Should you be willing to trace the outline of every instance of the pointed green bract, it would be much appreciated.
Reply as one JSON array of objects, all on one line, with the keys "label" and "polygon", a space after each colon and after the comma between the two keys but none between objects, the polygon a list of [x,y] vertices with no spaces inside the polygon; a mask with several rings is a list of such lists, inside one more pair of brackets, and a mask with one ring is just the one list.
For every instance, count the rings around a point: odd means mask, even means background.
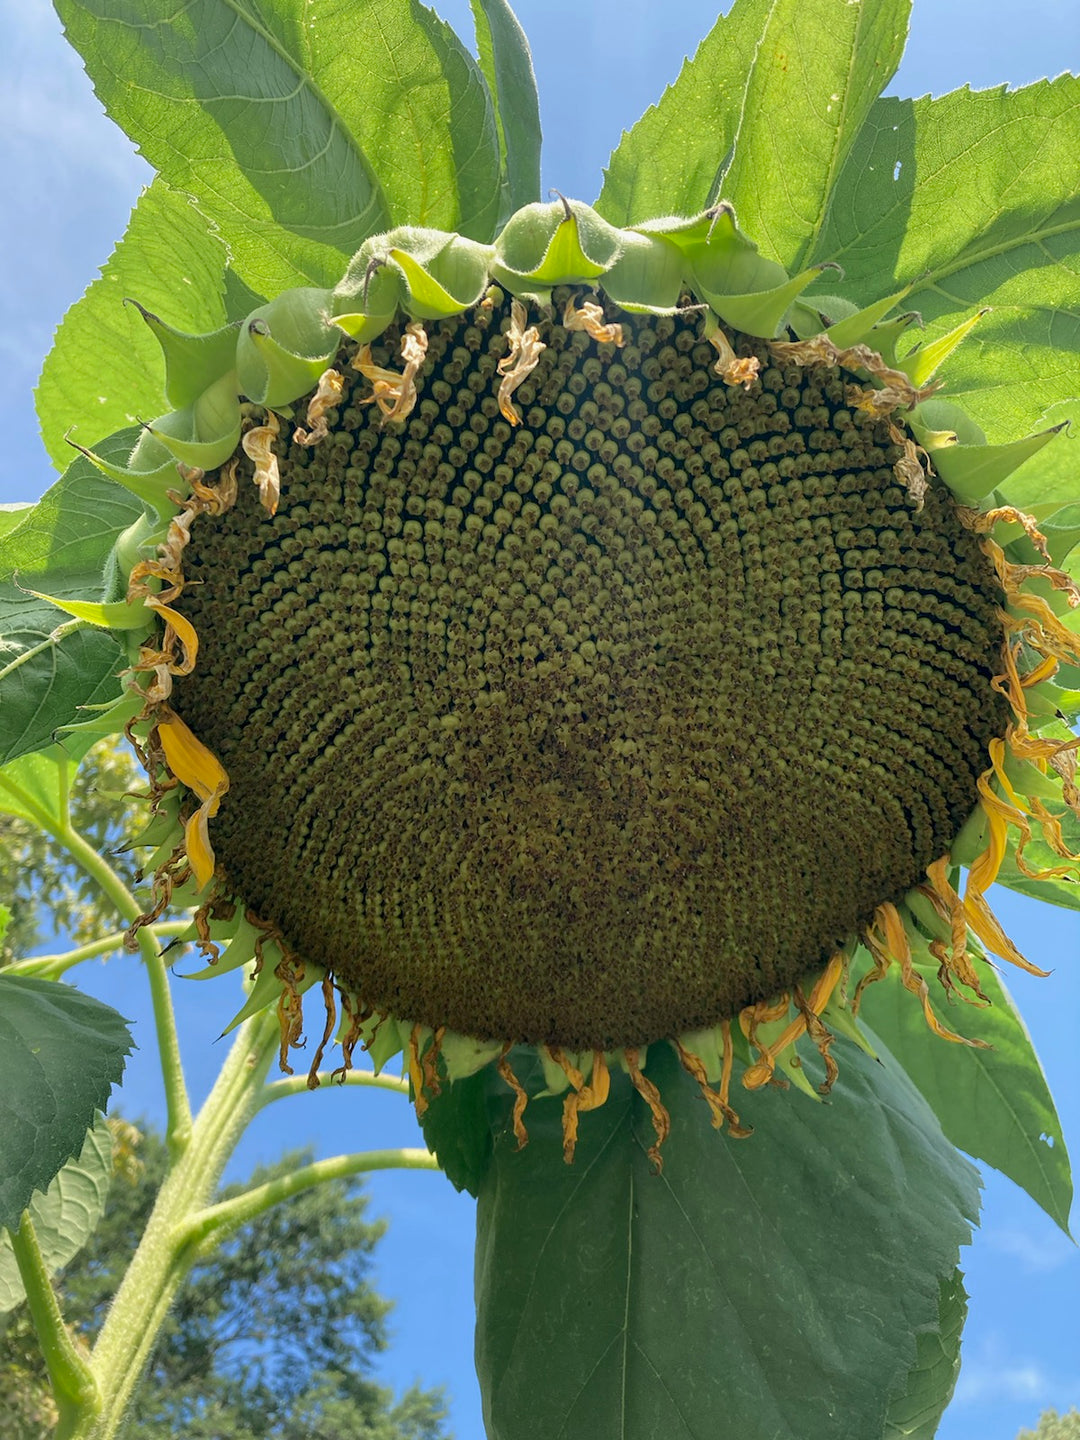
[{"label": "pointed green bract", "polygon": [[720,194],[734,204],[744,226],[756,237],[763,251],[790,270],[799,270],[815,258],[833,259],[816,251],[834,201],[833,188],[871,107],[895,70],[903,51],[911,0],[889,0],[852,4],[847,0],[773,0],[749,76],[731,160],[720,181]]},{"label": "pointed green bract", "polygon": [[319,376],[331,361],[340,343],[340,332],[323,318],[330,300],[330,291],[316,288],[303,288],[288,292],[253,312],[240,327],[235,342],[235,365],[237,373],[233,386],[255,403],[270,406],[288,403],[303,391],[314,388]]},{"label": "pointed green bract", "polygon": [[[177,391],[168,394],[169,369],[164,384],[159,344],[169,326],[197,334],[216,331],[230,318],[223,293],[228,250],[188,199],[157,178],[138,199],[124,234],[89,291],[66,312],[46,361],[35,397],[44,444],[59,471],[64,471],[73,457],[64,435],[74,427],[73,439],[92,447],[104,436],[136,423],[138,416],[158,415],[169,404],[179,407],[192,401],[190,370],[181,362],[178,345],[172,372]],[[121,303],[129,297],[162,317],[157,340],[135,306]],[[199,391],[208,383],[206,353],[204,346],[197,363]]]}]

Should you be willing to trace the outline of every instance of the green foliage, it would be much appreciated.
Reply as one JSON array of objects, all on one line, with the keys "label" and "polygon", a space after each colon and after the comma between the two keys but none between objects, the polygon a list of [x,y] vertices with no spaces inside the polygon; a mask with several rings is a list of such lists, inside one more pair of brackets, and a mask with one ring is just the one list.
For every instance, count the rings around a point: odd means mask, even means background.
[{"label": "green foliage", "polygon": [[[386,1347],[389,1305],[371,1288],[370,1275],[374,1252],[385,1225],[367,1219],[367,1198],[359,1180],[326,1183],[262,1214],[194,1268],[163,1328],[150,1365],[148,1383],[134,1405],[120,1434],[143,1440],[279,1440],[445,1440],[441,1392],[412,1388],[398,1399],[369,1378],[373,1357]],[[82,1343],[93,1343],[147,1220],[168,1164],[164,1142],[155,1130],[145,1127],[136,1149],[113,1182],[103,1218],[85,1248],[60,1275],[58,1285],[68,1320]],[[44,1440],[48,1428],[19,1416],[43,1411],[44,1370],[30,1343],[25,1314],[19,1314],[0,1333],[0,1394],[8,1398],[9,1414],[0,1407],[0,1431],[7,1440]],[[220,1199],[295,1170],[312,1157],[296,1151],[221,1192]]]},{"label": "green foliage", "polygon": [[[982,427],[991,441],[1010,440],[1039,425],[1054,403],[1075,398],[1080,319],[1075,263],[1080,241],[1080,77],[1065,75],[1016,90],[957,91],[939,98],[877,100],[840,174],[813,258],[843,265],[845,290],[864,303],[909,283],[913,288],[904,305],[922,313],[930,340],[986,304],[993,308],[948,362],[948,392]],[[1065,498],[1075,498],[1075,479]]]},{"label": "green foliage", "polygon": [[905,1390],[893,1397],[889,1407],[883,1440],[933,1440],[946,1405],[951,1397],[959,1371],[961,1337],[967,1313],[967,1298],[960,1269],[940,1281],[939,1311],[936,1324],[916,1333],[916,1362],[909,1374]]},{"label": "green foliage", "polygon": [[811,8],[801,0],[773,0],[750,69],[731,161],[721,179],[721,193],[735,204],[743,228],[757,239],[764,253],[794,272],[802,269],[814,256],[815,244],[836,201],[836,183],[874,101],[893,74],[903,52],[911,0],[879,0],[873,4],[849,4],[847,0],[821,0]]},{"label": "green foliage", "polygon": [[1080,1411],[1074,1408],[1064,1415],[1059,1415],[1053,1408],[1042,1413],[1036,1431],[1024,1430],[1017,1435],[1017,1440],[1080,1440]]},{"label": "green foliage", "polygon": [[81,1150],[95,1111],[106,1109],[112,1088],[119,1084],[132,1042],[126,1023],[116,1011],[62,983],[0,974],[0,1226],[16,1227],[35,1190],[45,1190],[63,1165]]},{"label": "green foliage", "polygon": [[[101,930],[100,896],[88,875],[72,867],[66,845],[28,818],[6,810],[6,797],[0,784],[0,900],[10,909],[10,923],[0,939],[0,968],[30,953],[43,937],[44,928],[70,936],[77,945],[91,941]],[[132,845],[139,816],[121,797],[139,788],[144,782],[126,745],[111,737],[90,750],[72,778],[69,800],[73,826],[101,853]],[[134,865],[131,855],[119,857],[120,870],[130,882],[134,878]]]},{"label": "green foliage", "polygon": [[630,225],[662,214],[697,214],[714,200],[721,166],[733,145],[746,95],[750,70],[769,8],[769,0],[737,0],[727,15],[721,16],[676,79],[623,137],[610,157],[596,209],[615,225]]},{"label": "green foliage", "polygon": [[476,29],[480,65],[494,102],[501,157],[503,198],[499,218],[501,225],[516,209],[540,199],[540,149],[541,139],[538,98],[530,54],[524,33],[506,0],[470,0]]},{"label": "green foliage", "polygon": [[238,271],[247,283],[268,296],[293,285],[334,285],[347,259],[368,236],[399,222],[433,226],[488,240],[494,230],[499,210],[499,148],[491,99],[479,68],[448,26],[414,0],[331,0],[314,12],[299,0],[284,0],[256,11],[221,0],[199,0],[179,11],[160,0],[138,0],[120,10],[110,1],[60,0],[57,6],[69,38],[84,58],[100,100],[170,185],[195,197],[206,217],[222,228]]},{"label": "green foliage", "polygon": [[827,1106],[793,1095],[739,1096],[740,1115],[757,1128],[743,1143],[716,1135],[702,1096],[663,1044],[650,1049],[648,1072],[673,1119],[661,1176],[654,1173],[646,1151],[653,1140],[650,1113],[623,1076],[614,1081],[610,1100],[582,1124],[574,1166],[562,1164],[561,1104],[538,1099],[525,1111],[530,1144],[518,1153],[509,1121],[512,1095],[497,1076],[488,1079],[495,1150],[479,1194],[477,1251],[478,1363],[490,1440],[533,1434],[695,1435],[713,1433],[720,1413],[733,1434],[823,1440],[882,1435],[889,1393],[907,1388],[909,1370],[918,1366],[941,1411],[953,1387],[954,1369],[931,1370],[913,1335],[937,1333],[941,1281],[952,1278],[978,1205],[976,1172],[950,1146],[899,1065],[883,1066],[844,1045],[843,1080]]},{"label": "green foliage", "polygon": [[[1065,1226],[1072,1189],[1057,1117],[1029,1038],[1004,989],[989,975],[990,1011],[950,1006],[949,1024],[992,1041],[992,1052],[947,1045],[931,1035],[894,976],[871,988],[864,1013],[893,1051],[879,1065],[840,1042],[842,1076],[828,1106],[794,1096],[736,1094],[757,1134],[744,1144],[713,1134],[704,1102],[663,1045],[649,1057],[674,1122],[662,1177],[650,1173],[651,1115],[622,1076],[605,1108],[584,1117],[575,1167],[563,1165],[559,1101],[531,1103],[529,1148],[517,1154],[509,1127],[510,1091],[490,1071],[452,1086],[430,1107],[426,1131],[455,1184],[480,1192],[479,1359],[492,1440],[538,1434],[713,1435],[719,1421],[744,1436],[929,1440],[953,1387],[965,1301],[955,1261],[977,1204],[971,1172],[955,1145],[1003,1169]],[[39,389],[39,411],[53,458],[71,421],[88,440],[163,406],[155,343],[119,295],[129,293],[173,324],[211,330],[290,285],[333,285],[359,244],[393,224],[445,227],[487,242],[511,209],[538,197],[540,135],[529,51],[505,0],[472,0],[479,60],[419,0],[192,0],[57,0],[103,104],[160,171],[99,281],[66,318]],[[949,388],[994,442],[1079,414],[1080,79],[913,101],[877,99],[901,53],[908,0],[736,0],[671,86],[613,152],[598,209],[619,225],[730,199],[764,255],[790,268],[839,263],[847,303],[868,306],[902,290],[934,341],[985,305],[993,307],[949,363]],[[383,1343],[385,1309],[366,1279],[376,1235],[355,1188],[315,1189],[262,1217],[197,1266],[168,1319],[151,1363],[152,1386],[130,1408],[123,1433],[143,1437],[435,1440],[441,1425],[438,1399],[413,1391],[396,1406],[366,1376],[369,1355]],[[27,945],[42,902],[78,922],[90,897],[64,876],[62,853],[33,828],[61,830],[53,733],[118,692],[126,645],[26,593],[115,599],[109,550],[142,509],[80,459],[34,509],[0,511],[0,685],[8,791],[0,885],[11,915],[10,954]],[[73,1117],[105,1099],[128,1043],[118,1017],[64,987],[0,976],[0,1221],[11,1219],[82,1141]],[[147,1143],[145,1180],[125,1189],[61,1283],[80,1337],[96,1335],[167,1163],[157,1141]],[[1075,466],[1066,441],[1022,467],[1005,488],[1026,505],[1074,500]],[[163,983],[155,994],[175,1152],[190,1126]],[[31,1426],[48,1417],[22,1352],[10,1351],[11,1391]],[[1037,884],[1043,898],[1076,904],[1064,881]],[[137,437],[132,429],[99,447],[121,459]],[[1016,889],[1033,888],[1009,856],[1001,878]],[[1075,1433],[1050,1412],[1038,1440]],[[43,877],[37,897],[16,875],[21,863]],[[60,1079],[79,1077],[75,1106]],[[1028,860],[1053,864],[1034,842]]]},{"label": "green foliage", "polygon": [[[166,408],[160,347],[129,297],[177,328],[197,333],[213,331],[231,318],[224,293],[228,251],[187,197],[172,190],[159,177],[139,196],[126,231],[97,278],[64,318],[44,367],[36,396],[37,411],[46,448],[61,472],[74,456],[64,436],[74,426],[72,439],[92,447],[105,436],[156,417]],[[108,386],[102,383],[103,370],[109,377]]]},{"label": "green foliage", "polygon": [[[51,1273],[65,1266],[84,1245],[98,1223],[104,1208],[113,1167],[112,1144],[108,1125],[100,1114],[88,1134],[79,1154],[64,1165],[45,1192],[34,1195],[28,1208],[45,1264]],[[25,1292],[18,1270],[9,1234],[0,1231],[0,1317],[25,1300]]]},{"label": "green foliage", "polygon": [[[128,660],[125,646],[115,633],[65,618],[55,606],[29,593],[31,588],[57,597],[106,598],[106,566],[117,536],[143,514],[141,504],[79,456],[36,505],[22,513],[17,524],[0,537],[0,701],[4,714],[0,764],[52,745],[58,726],[86,720],[86,707],[115,699],[120,689],[117,675]],[[131,434],[99,447],[103,454],[126,458],[136,436]]]},{"label": "green foliage", "polygon": [[905,990],[896,968],[865,990],[860,1015],[890,1049],[929,1104],[950,1141],[969,1154],[1001,1171],[1027,1192],[1067,1234],[1073,1192],[1071,1171],[1058,1115],[1030,1035],[1005,986],[989,964],[980,969],[980,982],[991,1005],[987,1008],[957,999],[943,1005],[935,971],[928,967],[922,971],[943,1024],[960,1035],[984,1041],[991,1050],[944,1042],[923,1023],[917,999]]}]

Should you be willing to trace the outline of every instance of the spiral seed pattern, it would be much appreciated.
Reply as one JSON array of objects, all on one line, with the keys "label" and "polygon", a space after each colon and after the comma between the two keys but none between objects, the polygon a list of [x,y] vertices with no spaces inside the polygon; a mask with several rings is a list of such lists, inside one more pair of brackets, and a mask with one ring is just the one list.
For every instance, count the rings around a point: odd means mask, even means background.
[{"label": "spiral seed pattern", "polygon": [[[201,636],[197,670],[175,687],[173,704],[232,777],[211,834],[227,882],[296,948],[373,1008],[479,1037],[587,1048],[639,1044],[712,1024],[812,973],[887,900],[898,900],[949,845],[974,805],[988,740],[1005,729],[1005,703],[990,689],[1001,648],[997,580],[936,482],[917,512],[896,477],[888,426],[847,403],[848,376],[826,366],[780,368],[760,343],[733,336],[738,351],[760,355],[762,375],[749,391],[722,383],[695,319],[626,317],[622,350],[544,321],[540,364],[514,394],[523,422],[514,429],[498,411],[496,365],[506,352],[506,312],[479,312],[431,326],[412,416],[384,427],[353,370],[326,439],[310,450],[281,441],[281,507],[268,517],[243,460],[238,505],[193,527],[182,606]],[[375,363],[395,368],[398,330],[374,348]]]}]

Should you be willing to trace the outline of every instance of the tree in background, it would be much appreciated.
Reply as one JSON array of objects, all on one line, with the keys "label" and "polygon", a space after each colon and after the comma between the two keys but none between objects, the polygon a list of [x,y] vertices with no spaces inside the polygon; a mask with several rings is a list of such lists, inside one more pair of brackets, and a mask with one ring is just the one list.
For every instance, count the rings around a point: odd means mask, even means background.
[{"label": "tree in background", "polygon": [[[413,1386],[398,1400],[369,1376],[373,1357],[388,1345],[387,1318],[391,1306],[369,1283],[372,1256],[386,1223],[367,1219],[368,1198],[359,1179],[326,1182],[260,1214],[194,1267],[163,1327],[143,1386],[127,1415],[121,1435],[142,1440],[324,1440],[447,1440],[442,1393]],[[66,1315],[79,1341],[92,1344],[146,1224],[168,1164],[165,1142],[157,1129],[113,1124],[118,1169],[102,1220],[84,1249],[56,1280]],[[0,1334],[0,1433],[8,1440],[45,1440],[55,1423],[45,1366],[29,1318],[22,1308]],[[219,1200],[293,1172],[312,1159],[310,1152],[294,1151],[270,1167],[259,1167],[244,1185],[223,1187]]]},{"label": "tree in background", "polygon": [[[9,922],[0,942],[0,968],[31,952],[43,938],[43,930],[69,935],[74,943],[82,944],[101,932],[100,898],[90,877],[73,866],[64,844],[26,819],[0,811],[0,901],[10,912]],[[137,814],[123,797],[144,788],[145,783],[127,747],[115,736],[96,744],[77,770],[71,789],[71,815],[76,828],[100,851],[114,851],[133,842],[132,827],[137,828]],[[121,855],[118,868],[130,884],[137,868],[131,859]]]},{"label": "tree in background", "polygon": [[1017,1436],[1017,1440],[1080,1440],[1080,1411],[1073,1407],[1067,1414],[1059,1416],[1055,1409],[1043,1411],[1035,1431],[1024,1430]]}]

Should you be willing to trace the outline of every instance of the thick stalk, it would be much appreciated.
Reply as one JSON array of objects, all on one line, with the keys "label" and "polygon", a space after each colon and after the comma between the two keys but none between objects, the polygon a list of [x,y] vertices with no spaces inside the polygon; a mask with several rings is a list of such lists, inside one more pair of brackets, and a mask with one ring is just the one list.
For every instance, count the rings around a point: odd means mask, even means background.
[{"label": "thick stalk", "polygon": [[100,1406],[100,1395],[92,1368],[76,1348],[64,1322],[36,1236],[29,1212],[24,1212],[18,1231],[8,1231],[31,1315],[42,1349],[59,1415],[56,1440],[68,1435],[80,1416],[97,1414]]},{"label": "thick stalk", "polygon": [[100,1394],[100,1407],[95,1413],[87,1409],[63,1440],[113,1440],[172,1300],[195,1258],[189,1239],[189,1219],[207,1203],[240,1136],[257,1107],[257,1097],[279,1045],[277,1020],[272,1012],[258,1015],[242,1027],[216,1082],[191,1129],[190,1142],[174,1164],[159,1193],[149,1223],[110,1310],[90,1358]]}]

